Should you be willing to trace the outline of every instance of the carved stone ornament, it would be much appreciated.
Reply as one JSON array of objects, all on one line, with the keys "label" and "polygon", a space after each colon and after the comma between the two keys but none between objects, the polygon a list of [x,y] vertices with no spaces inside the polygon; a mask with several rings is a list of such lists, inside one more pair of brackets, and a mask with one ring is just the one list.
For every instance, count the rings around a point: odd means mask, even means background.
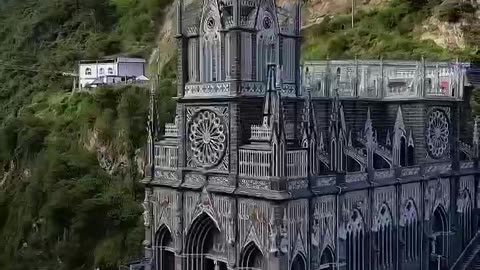
[{"label": "carved stone ornament", "polygon": [[426,128],[426,139],[427,149],[429,154],[432,158],[437,159],[442,158],[448,151],[449,137],[450,133],[449,126],[449,122],[447,113],[439,109],[435,109],[430,112]]},{"label": "carved stone ornament", "polygon": [[190,149],[191,149],[194,161],[199,165],[203,167],[209,167],[217,165],[221,160],[225,154],[227,139],[226,133],[227,129],[221,118],[214,112],[210,110],[204,110],[197,113],[192,120],[189,127],[189,134],[188,138]]},{"label": "carved stone ornament", "polygon": [[149,227],[151,223],[150,220],[151,220],[150,209],[150,199],[152,195],[151,194],[151,190],[147,189],[145,191],[145,196],[144,201],[142,204],[142,206],[144,210],[143,215],[144,221],[144,225],[145,227]]}]

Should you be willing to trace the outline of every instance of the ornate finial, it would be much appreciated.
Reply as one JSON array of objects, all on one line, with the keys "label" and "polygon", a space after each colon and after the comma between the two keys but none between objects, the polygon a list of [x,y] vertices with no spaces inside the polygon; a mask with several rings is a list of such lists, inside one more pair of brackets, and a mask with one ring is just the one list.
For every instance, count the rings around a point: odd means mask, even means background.
[{"label": "ornate finial", "polygon": [[390,146],[392,145],[391,138],[390,130],[388,128],[386,138],[386,146]]}]

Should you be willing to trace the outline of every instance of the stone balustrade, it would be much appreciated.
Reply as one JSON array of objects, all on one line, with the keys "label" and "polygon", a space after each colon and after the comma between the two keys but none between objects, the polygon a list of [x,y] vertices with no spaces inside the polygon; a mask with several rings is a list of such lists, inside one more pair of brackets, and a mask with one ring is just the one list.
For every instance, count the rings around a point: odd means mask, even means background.
[{"label": "stone balustrade", "polygon": [[255,141],[266,141],[270,140],[271,135],[271,131],[269,127],[268,126],[260,125],[252,125],[251,128],[251,136],[250,140]]},{"label": "stone balustrade", "polygon": [[165,169],[174,169],[178,167],[178,146],[166,145],[155,145],[154,152],[154,158],[155,166],[156,168]]},{"label": "stone balustrade", "polygon": [[431,62],[413,61],[365,61],[348,60],[344,61],[314,61],[306,62],[304,66],[304,73],[308,70],[309,86],[314,97],[333,97],[338,89],[339,97],[348,98],[361,98],[391,100],[419,98],[438,98],[459,100],[463,99],[463,90],[467,82],[467,70],[471,65],[467,63]]},{"label": "stone balustrade", "polygon": [[299,150],[287,151],[286,158],[287,164],[286,171],[286,175],[288,179],[303,178],[307,178],[308,176],[308,160],[307,151],[302,149],[303,150]]},{"label": "stone balustrade", "polygon": [[261,151],[250,149],[239,149],[239,176],[242,177],[265,178],[268,178],[271,174],[272,155],[270,151]]}]

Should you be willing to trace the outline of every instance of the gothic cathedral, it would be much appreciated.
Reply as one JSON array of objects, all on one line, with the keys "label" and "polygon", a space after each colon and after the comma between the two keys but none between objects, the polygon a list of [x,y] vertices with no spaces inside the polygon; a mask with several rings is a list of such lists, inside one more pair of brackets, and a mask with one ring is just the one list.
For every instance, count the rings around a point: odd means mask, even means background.
[{"label": "gothic cathedral", "polygon": [[[468,98],[472,88],[468,85],[466,68],[458,63],[432,69],[424,62],[407,72],[400,66],[394,75],[390,71],[394,64],[382,63],[376,66],[364,64],[354,66],[326,64],[320,76],[300,63],[302,3],[298,0],[179,0],[177,4],[178,91],[175,123],[165,125],[163,136],[157,135],[156,102],[152,95],[150,107],[148,161],[144,183],[145,254],[149,270],[331,270],[470,269],[480,263],[480,236],[477,232],[477,208],[480,203],[478,191],[478,154],[479,134],[476,120],[470,120]],[[361,74],[371,74],[374,69],[383,77],[362,80]],[[413,77],[404,83],[395,74],[407,74]],[[445,77],[446,83],[436,78]]]}]

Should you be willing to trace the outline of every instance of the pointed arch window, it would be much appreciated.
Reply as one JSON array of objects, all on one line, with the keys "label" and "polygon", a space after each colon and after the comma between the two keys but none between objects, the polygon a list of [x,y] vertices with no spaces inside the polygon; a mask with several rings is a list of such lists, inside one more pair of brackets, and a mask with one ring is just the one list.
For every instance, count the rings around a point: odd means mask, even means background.
[{"label": "pointed arch window", "polygon": [[461,193],[461,197],[459,199],[459,203],[460,221],[460,225],[462,229],[462,237],[463,247],[466,247],[470,241],[472,237],[472,202],[470,198],[470,195],[467,189],[466,189]]},{"label": "pointed arch window", "polygon": [[201,64],[200,68],[202,80],[208,82],[213,82],[221,80],[221,47],[220,34],[218,30],[220,22],[216,16],[211,11],[206,17],[203,28],[204,32],[203,37],[201,40]]},{"label": "pointed arch window", "polygon": [[85,71],[85,75],[92,75],[92,71],[91,68],[86,68]]},{"label": "pointed arch window", "polygon": [[359,210],[354,209],[350,217],[346,230],[347,234],[346,237],[346,246],[347,250],[346,254],[347,262],[347,270],[362,270],[366,269],[365,258],[365,240],[364,221],[362,216]]},{"label": "pointed arch window", "polygon": [[405,228],[404,232],[405,250],[405,255],[406,261],[412,262],[417,260],[419,256],[420,252],[419,245],[419,240],[421,236],[419,229],[418,214],[415,204],[412,200],[408,200],[405,206],[403,216],[403,221]]},{"label": "pointed arch window", "polygon": [[257,65],[257,81],[265,81],[267,78],[267,65],[272,63],[276,63],[277,43],[277,37],[275,27],[274,18],[271,13],[267,11],[263,11],[259,16],[259,24],[257,27],[259,31],[257,33],[257,48],[256,53]]},{"label": "pointed arch window", "polygon": [[377,264],[380,269],[387,269],[393,265],[393,241],[392,216],[390,211],[387,205],[383,204],[378,213],[376,218],[374,227],[376,244],[377,254]]},{"label": "pointed arch window", "polygon": [[407,148],[407,141],[405,136],[401,136],[400,141],[400,166],[404,167],[408,164],[407,161],[407,155],[408,157]]}]

